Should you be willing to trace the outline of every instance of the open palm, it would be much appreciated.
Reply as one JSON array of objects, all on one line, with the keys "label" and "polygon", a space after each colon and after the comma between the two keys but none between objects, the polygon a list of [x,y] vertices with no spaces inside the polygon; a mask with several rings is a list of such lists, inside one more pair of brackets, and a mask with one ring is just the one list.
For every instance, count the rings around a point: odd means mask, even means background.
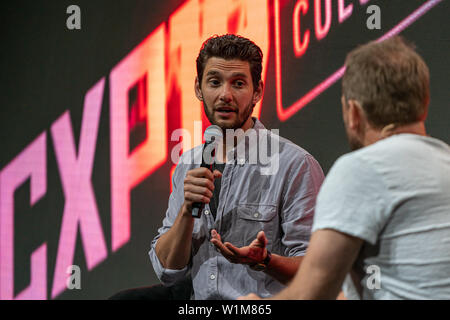
[{"label": "open palm", "polygon": [[257,236],[250,244],[250,245],[239,248],[228,242],[223,243],[220,236],[216,230],[211,230],[211,241],[215,246],[222,254],[226,259],[233,263],[245,264],[249,264],[249,265],[261,262],[263,261],[267,254],[266,246],[268,241],[264,233],[264,231],[260,231]]}]

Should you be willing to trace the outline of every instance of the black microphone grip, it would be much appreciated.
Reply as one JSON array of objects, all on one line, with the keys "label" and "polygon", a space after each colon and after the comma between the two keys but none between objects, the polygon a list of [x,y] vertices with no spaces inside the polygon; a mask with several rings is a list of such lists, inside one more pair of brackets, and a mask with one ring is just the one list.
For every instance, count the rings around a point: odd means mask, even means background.
[{"label": "black microphone grip", "polygon": [[[192,206],[192,217],[195,218],[200,218],[202,212],[204,207],[204,203],[200,202],[194,202]],[[208,168],[212,173],[212,163],[210,164],[206,163],[204,158],[203,155],[204,152],[206,147],[210,144],[209,143],[205,143],[202,153],[202,162],[200,166],[201,167]]]},{"label": "black microphone grip", "polygon": [[[201,202],[194,202],[192,206],[192,217],[196,218],[200,218],[201,214],[202,210],[203,212],[204,206],[205,204]],[[206,164],[207,163],[202,163],[200,167],[203,167],[208,168],[211,170],[212,165]]]}]

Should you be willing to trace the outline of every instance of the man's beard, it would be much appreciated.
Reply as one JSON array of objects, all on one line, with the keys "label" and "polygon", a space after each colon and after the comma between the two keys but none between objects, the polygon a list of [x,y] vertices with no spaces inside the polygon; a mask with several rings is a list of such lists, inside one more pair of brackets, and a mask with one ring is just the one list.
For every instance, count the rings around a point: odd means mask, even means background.
[{"label": "man's beard", "polygon": [[364,147],[363,143],[358,138],[354,137],[352,137],[348,136],[348,139],[349,145],[352,151],[355,151]]},{"label": "man's beard", "polygon": [[365,127],[360,130],[360,134],[351,134],[346,127],[346,133],[349,145],[351,150],[354,151],[355,151],[364,147],[363,140],[364,142],[364,135]]},{"label": "man's beard", "polygon": [[[240,112],[238,109],[236,112],[236,116],[237,116],[235,121],[229,124],[219,123],[215,120],[214,115],[214,110],[210,110],[204,101],[203,100],[203,105],[205,114],[211,124],[216,125],[217,125],[222,129],[224,130],[229,129],[233,129],[235,130],[241,128],[251,115],[252,114],[254,105],[250,102],[247,106],[242,112],[243,117],[240,117]],[[242,119],[244,120],[239,120]]]}]

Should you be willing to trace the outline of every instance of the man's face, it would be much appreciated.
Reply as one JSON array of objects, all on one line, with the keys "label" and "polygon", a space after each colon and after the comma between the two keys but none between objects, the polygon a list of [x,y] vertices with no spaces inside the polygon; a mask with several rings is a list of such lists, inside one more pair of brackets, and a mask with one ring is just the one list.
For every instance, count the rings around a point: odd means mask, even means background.
[{"label": "man's face", "polygon": [[244,131],[250,128],[253,124],[251,117],[254,105],[261,99],[262,89],[262,80],[256,89],[253,86],[249,62],[237,59],[227,60],[216,57],[211,57],[208,60],[204,69],[201,85],[196,79],[196,95],[203,102],[205,113],[211,123],[217,125],[223,129],[235,129],[242,128]]}]

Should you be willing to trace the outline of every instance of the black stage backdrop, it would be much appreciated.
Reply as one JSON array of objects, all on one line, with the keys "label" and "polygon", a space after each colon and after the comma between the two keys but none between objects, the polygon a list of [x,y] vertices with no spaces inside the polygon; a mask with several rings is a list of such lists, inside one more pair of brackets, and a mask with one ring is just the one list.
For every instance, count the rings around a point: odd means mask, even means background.
[{"label": "black stage backdrop", "polygon": [[[340,100],[342,68],[346,53],[359,44],[399,33],[414,43],[431,70],[431,100],[427,128],[430,135],[450,143],[450,116],[448,87],[450,36],[448,1],[420,0],[291,0],[187,0],[154,1],[146,0],[49,1],[16,1],[3,5],[1,10],[2,36],[1,62],[0,172],[0,299],[104,299],[121,289],[158,283],[148,257],[150,244],[164,218],[171,186],[170,178],[175,162],[171,152],[180,145],[178,139],[171,139],[175,129],[184,128],[195,138],[195,130],[207,126],[199,103],[194,96],[195,58],[202,42],[211,35],[232,32],[248,36],[261,46],[265,55],[265,96],[254,112],[265,125],[308,150],[319,161],[326,174],[337,158],[349,150],[342,122]],[[190,141],[185,137],[183,146],[186,150]],[[81,287],[76,288],[78,273]]]}]

